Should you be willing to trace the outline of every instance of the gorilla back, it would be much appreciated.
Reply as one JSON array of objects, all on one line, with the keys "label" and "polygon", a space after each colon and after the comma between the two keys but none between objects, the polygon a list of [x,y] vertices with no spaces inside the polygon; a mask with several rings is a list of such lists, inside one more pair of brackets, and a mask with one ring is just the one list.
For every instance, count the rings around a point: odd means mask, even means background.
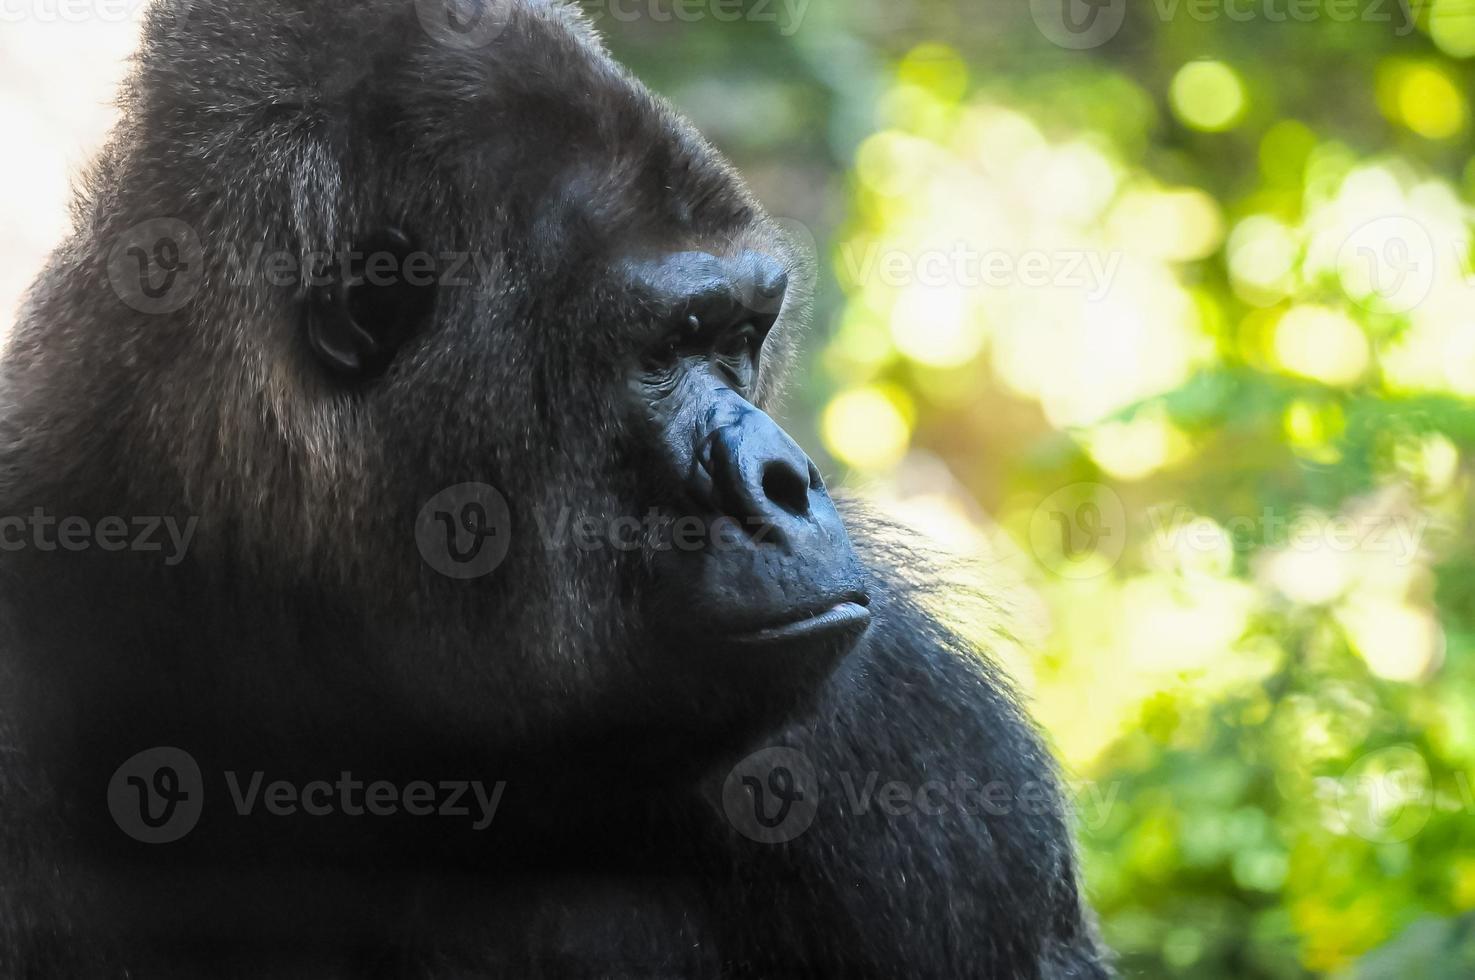
[{"label": "gorilla back", "polygon": [[806,312],[812,269],[713,148],[616,65],[572,7],[533,0],[159,0],[151,10],[120,125],[77,200],[74,231],[40,278],[0,365],[0,966],[4,976],[1099,977],[1106,969],[1081,897],[1064,805],[1047,751],[986,660],[923,610],[927,582],[832,501],[816,468],[769,414]]}]

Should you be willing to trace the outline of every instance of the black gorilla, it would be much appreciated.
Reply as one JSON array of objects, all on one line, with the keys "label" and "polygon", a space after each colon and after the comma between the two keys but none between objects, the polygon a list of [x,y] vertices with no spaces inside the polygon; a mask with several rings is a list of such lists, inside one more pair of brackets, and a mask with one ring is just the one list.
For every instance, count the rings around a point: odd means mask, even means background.
[{"label": "black gorilla", "polygon": [[579,15],[559,2],[462,0],[160,0],[151,11],[121,125],[78,200],[75,235],[55,253],[7,347],[0,389],[0,972],[7,976],[1100,977],[1107,971],[1080,894],[1068,825],[1048,754],[994,672],[924,610],[912,560],[847,533],[812,463],[766,415],[806,303],[808,267],[710,146],[609,59]]}]

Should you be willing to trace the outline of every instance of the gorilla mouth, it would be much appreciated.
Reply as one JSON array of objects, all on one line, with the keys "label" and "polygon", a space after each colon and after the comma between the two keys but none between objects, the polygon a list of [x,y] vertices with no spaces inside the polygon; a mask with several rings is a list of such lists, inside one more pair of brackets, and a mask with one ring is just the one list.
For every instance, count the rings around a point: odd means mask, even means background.
[{"label": "gorilla mouth", "polygon": [[859,637],[871,623],[872,615],[867,607],[869,600],[865,595],[854,594],[818,612],[806,614],[796,619],[737,635],[732,639],[745,646],[765,646],[791,643],[799,641],[813,642],[846,636]]}]

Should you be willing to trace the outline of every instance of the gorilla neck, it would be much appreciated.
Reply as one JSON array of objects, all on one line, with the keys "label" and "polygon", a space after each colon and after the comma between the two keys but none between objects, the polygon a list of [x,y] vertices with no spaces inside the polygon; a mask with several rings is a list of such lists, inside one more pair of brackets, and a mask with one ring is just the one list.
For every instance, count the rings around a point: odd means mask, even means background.
[{"label": "gorilla neck", "polygon": [[[287,780],[297,787],[349,773],[363,782],[474,781],[509,786],[499,817],[499,839],[518,838],[527,854],[544,856],[568,849],[570,840],[604,838],[612,827],[655,822],[654,803],[668,809],[717,761],[730,756],[778,719],[715,730],[658,731],[638,717],[610,718],[564,736],[516,733],[490,710],[487,731],[442,722],[430,694],[422,704],[406,698],[401,678],[375,675],[359,610],[336,608],[329,597],[308,589],[285,592],[240,578],[224,583],[189,563],[163,570],[149,556],[122,562],[114,555],[27,555],[0,612],[18,638],[10,700],[31,755],[62,795],[94,799],[123,759],[158,745],[182,748],[197,760],[215,798],[225,801],[226,773],[242,788],[259,772],[264,783]],[[359,825],[348,835],[329,820],[272,827],[304,850],[316,853],[382,849],[390,840],[403,853],[441,852],[460,860],[485,844],[479,835],[448,834],[433,822],[375,822],[370,835]],[[253,839],[235,840],[227,827],[211,853],[228,856]],[[87,828],[104,840],[117,835],[104,813]],[[498,708],[509,715],[522,710],[514,701]]]}]

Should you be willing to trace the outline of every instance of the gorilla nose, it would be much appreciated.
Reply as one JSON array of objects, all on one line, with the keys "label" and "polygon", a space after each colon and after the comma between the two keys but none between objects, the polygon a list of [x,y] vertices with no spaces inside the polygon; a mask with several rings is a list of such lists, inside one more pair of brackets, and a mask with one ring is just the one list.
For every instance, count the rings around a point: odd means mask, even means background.
[{"label": "gorilla nose", "polygon": [[738,421],[714,430],[708,445],[708,471],[711,475],[714,503],[722,515],[737,520],[751,536],[766,528],[782,533],[783,526],[795,520],[804,521],[811,519],[811,493],[823,490],[823,484],[816,469],[798,445],[761,411],[748,410]]}]

